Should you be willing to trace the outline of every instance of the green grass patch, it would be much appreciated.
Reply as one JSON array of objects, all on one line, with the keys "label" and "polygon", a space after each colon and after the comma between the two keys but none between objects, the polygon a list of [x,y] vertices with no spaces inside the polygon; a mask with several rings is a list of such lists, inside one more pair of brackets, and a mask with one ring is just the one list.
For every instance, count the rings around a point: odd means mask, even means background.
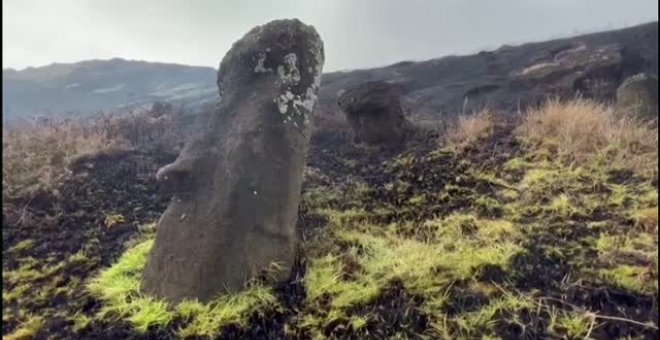
[{"label": "green grass patch", "polygon": [[19,242],[10,248],[9,249],[10,252],[17,252],[26,250],[31,249],[34,245],[34,241],[30,239],[26,239]]},{"label": "green grass patch", "polygon": [[[330,239],[338,245],[332,253],[317,256],[311,260],[304,281],[310,305],[304,323],[305,327],[321,329],[340,320],[349,324],[353,322],[348,311],[352,308],[368,304],[376,298],[393,282],[400,282],[408,293],[425,298],[420,309],[430,313],[444,305],[447,291],[454,283],[473,279],[481,274],[481,269],[488,267],[499,267],[506,273],[511,258],[521,250],[517,242],[518,229],[512,222],[501,220],[483,220],[468,214],[454,214],[443,219],[431,220],[418,227],[420,231],[426,234],[426,240],[402,236],[401,228],[409,229],[411,224],[403,223],[384,226],[358,224],[335,219],[327,228],[331,235]],[[342,216],[341,211],[329,215]]]},{"label": "green grass patch", "polygon": [[185,301],[175,306],[171,306],[139,292],[141,274],[154,241],[150,239],[142,242],[127,250],[115,264],[99,273],[87,286],[91,294],[99,298],[103,303],[97,317],[103,319],[122,319],[130,322],[138,333],[145,333],[156,327],[166,327],[177,315],[189,321],[180,331],[181,336],[207,336],[211,337],[219,334],[221,328],[230,324],[245,326],[250,315],[255,311],[267,305],[272,306],[276,304],[276,300],[269,288],[256,284],[250,286],[246,290],[221,296],[206,304],[192,301]]},{"label": "green grass patch", "polygon": [[657,280],[653,280],[645,276],[649,271],[648,267],[628,265],[619,265],[611,269],[600,269],[598,273],[602,279],[616,286],[627,290],[631,292],[642,294],[650,294],[657,293]]},{"label": "green grass patch", "polygon": [[11,333],[3,336],[3,339],[8,340],[20,340],[33,339],[42,327],[44,322],[43,318],[39,316],[30,314],[26,318],[25,320],[21,322],[18,328]]},{"label": "green grass patch", "polygon": [[553,328],[554,330],[564,334],[569,339],[584,339],[589,333],[595,321],[591,315],[587,314],[570,314],[566,313],[561,315],[557,318]]}]

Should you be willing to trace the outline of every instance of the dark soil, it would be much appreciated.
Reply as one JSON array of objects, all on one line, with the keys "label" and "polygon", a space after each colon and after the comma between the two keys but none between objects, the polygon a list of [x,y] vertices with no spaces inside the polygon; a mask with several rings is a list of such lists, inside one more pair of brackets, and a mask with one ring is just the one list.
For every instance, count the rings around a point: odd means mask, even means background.
[{"label": "dark soil", "polygon": [[[3,271],[17,269],[21,259],[25,256],[32,256],[44,268],[48,265],[63,263],[71,256],[84,249],[87,259],[84,263],[75,265],[67,264],[59,274],[64,279],[59,286],[72,286],[72,280],[84,281],[101,268],[111,265],[125,250],[124,243],[137,235],[137,226],[157,219],[166,206],[169,199],[159,194],[153,174],[159,167],[172,161],[176,155],[155,155],[131,151],[118,159],[99,158],[90,160],[84,170],[80,169],[58,189],[59,194],[50,196],[51,203],[28,206],[33,215],[30,223],[3,223],[3,229],[6,233],[3,238]],[[78,287],[78,291],[68,296],[56,296],[39,303],[29,301],[20,307],[35,313],[50,315],[41,334],[63,338],[74,338],[69,329],[71,322],[54,315],[60,309],[72,311],[93,312],[99,304]],[[7,249],[26,238],[34,241],[34,248],[11,254]],[[104,223],[107,214],[122,214],[126,221],[107,229]],[[17,325],[15,320],[3,323],[3,334],[11,332]],[[13,288],[3,279],[3,291]],[[38,282],[32,288],[32,292],[36,292],[41,288]],[[2,308],[19,309],[19,305],[11,306],[6,305]],[[107,330],[99,330],[99,334],[114,334]]]},{"label": "dark soil", "polygon": [[[61,285],[67,285],[75,278],[84,281],[119,257],[125,248],[124,243],[136,237],[138,225],[155,221],[166,207],[169,197],[159,192],[154,176],[159,167],[172,161],[176,155],[131,152],[118,159],[92,159],[60,188],[58,195],[30,207],[33,217],[30,223],[3,220],[3,270],[15,270],[23,256],[31,256],[44,266],[65,261],[81,249],[85,249],[89,260],[79,265],[66,265],[60,274],[65,278]],[[493,184],[473,177],[474,165],[498,173],[506,161],[525,152],[513,136],[510,122],[502,122],[490,137],[463,151],[461,160],[446,152],[435,152],[438,148],[434,139],[419,140],[398,148],[374,150],[353,145],[343,137],[329,135],[315,138],[309,151],[308,166],[321,170],[326,179],[308,179],[303,186],[303,192],[319,186],[351,186],[357,180],[367,183],[371,189],[363,199],[367,211],[382,205],[396,206],[398,213],[376,217],[382,221],[420,221],[471,208],[476,197],[494,195]],[[512,259],[513,275],[506,274],[498,267],[484,269],[478,279],[487,282],[502,282],[505,275],[520,292],[542,296],[561,308],[578,308],[604,315],[658,324],[657,296],[642,296],[598,283],[587,282],[567,289],[559,283],[576,268],[571,256],[589,260],[594,255],[589,253],[548,255],[544,247],[582,238],[590,232],[585,229],[586,221],[578,222],[564,233],[550,234],[537,230],[531,231],[523,254]],[[62,339],[175,339],[177,328],[186,320],[177,320],[166,329],[155,329],[145,335],[136,334],[127,322],[93,321],[88,327],[77,333],[72,330],[72,323],[56,312],[65,310],[69,316],[78,311],[93,314],[101,304],[79,288],[71,294],[54,296],[40,302],[32,300],[2,307],[6,311],[22,308],[48,317],[37,338]],[[427,316],[416,308],[421,298],[409,294],[401,284],[392,282],[379,298],[366,305],[354,307],[353,313],[375,315],[378,322],[371,321],[362,330],[354,330],[348,325],[334,325],[325,330],[326,337],[339,339],[390,338],[396,334],[412,339],[428,330]],[[301,258],[288,281],[277,285],[276,294],[284,309],[260,311],[251,317],[249,329],[228,326],[222,333],[221,339],[285,339],[284,325],[293,320],[304,303],[306,295],[301,279],[305,274],[305,259]],[[557,337],[547,333],[547,312],[524,311],[518,317],[525,326],[503,323],[497,328],[502,339],[536,339]],[[591,338],[641,337],[647,339],[657,338],[658,331],[623,321],[609,321],[591,333]],[[488,301],[483,296],[453,295],[444,312],[448,314],[476,310]],[[299,228],[304,238],[325,225],[325,219],[306,210],[304,204],[300,208]],[[7,250],[24,239],[33,239],[35,247],[15,254]],[[107,214],[122,214],[126,221],[109,229],[103,224]],[[469,189],[452,191],[451,199],[443,201],[437,193],[452,187]],[[17,317],[3,323],[3,335],[17,328]],[[395,191],[386,189],[387,183],[406,183],[405,190]],[[410,198],[426,196],[426,202],[420,206],[410,203]],[[294,330],[296,338],[311,338],[303,330]],[[496,218],[499,212],[483,211],[484,218]],[[398,167],[390,165],[405,157],[410,161]],[[3,291],[11,288],[3,279]],[[596,218],[607,219],[613,216],[604,215]],[[38,281],[32,289],[38,290]]]}]

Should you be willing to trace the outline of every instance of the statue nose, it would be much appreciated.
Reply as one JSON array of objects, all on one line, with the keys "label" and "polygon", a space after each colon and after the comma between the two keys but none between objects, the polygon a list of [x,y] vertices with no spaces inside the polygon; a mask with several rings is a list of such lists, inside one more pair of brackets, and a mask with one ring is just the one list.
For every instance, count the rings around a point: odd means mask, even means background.
[{"label": "statue nose", "polygon": [[200,165],[196,158],[187,158],[183,159],[178,159],[173,163],[167,165],[159,169],[156,174],[156,179],[159,185],[164,191],[174,193],[181,193],[190,191],[194,189],[195,168]]},{"label": "statue nose", "polygon": [[159,169],[156,174],[156,178],[158,182],[167,182],[171,176],[172,175],[171,166],[174,164],[169,164]]}]

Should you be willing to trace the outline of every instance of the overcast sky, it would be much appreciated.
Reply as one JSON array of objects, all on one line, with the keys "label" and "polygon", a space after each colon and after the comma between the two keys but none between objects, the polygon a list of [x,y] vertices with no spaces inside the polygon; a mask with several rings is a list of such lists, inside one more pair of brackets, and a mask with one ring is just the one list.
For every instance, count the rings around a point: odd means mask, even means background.
[{"label": "overcast sky", "polygon": [[21,69],[28,66],[41,66],[56,62],[72,62],[89,59],[109,59],[114,57],[216,67],[232,43],[254,26],[279,18],[297,18],[316,27],[325,43],[326,57],[325,71],[381,66],[404,60],[423,60],[451,54],[469,54],[484,49],[494,49],[501,45],[543,40],[582,33],[623,27],[658,20],[658,0],[311,0],[21,0],[3,0],[3,66]]}]

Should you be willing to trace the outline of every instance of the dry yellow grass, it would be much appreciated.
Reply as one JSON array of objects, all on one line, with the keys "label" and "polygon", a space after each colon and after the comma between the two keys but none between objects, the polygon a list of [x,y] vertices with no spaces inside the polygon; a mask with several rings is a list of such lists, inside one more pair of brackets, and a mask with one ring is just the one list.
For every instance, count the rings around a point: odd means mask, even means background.
[{"label": "dry yellow grass", "polygon": [[3,129],[3,198],[21,197],[23,201],[28,200],[37,192],[43,190],[50,191],[68,175],[67,165],[79,156],[98,153],[107,150],[128,147],[139,147],[156,144],[162,144],[172,149],[183,140],[181,127],[171,118],[172,108],[155,105],[151,111],[114,115],[104,115],[90,120],[58,120],[50,119],[8,130]]},{"label": "dry yellow grass", "polygon": [[519,135],[528,141],[544,147],[561,160],[569,163],[586,164],[593,161],[600,160],[612,166],[629,169],[644,174],[657,173],[658,147],[658,129],[651,124],[628,117],[617,116],[612,107],[586,99],[578,99],[567,101],[562,101],[554,99],[547,102],[538,108],[528,111],[518,131]]},{"label": "dry yellow grass", "polygon": [[453,124],[451,124],[444,137],[447,144],[454,147],[459,147],[467,145],[491,134],[494,126],[494,121],[492,112],[488,109],[484,109],[475,114],[467,115],[460,115]]},{"label": "dry yellow grass", "polygon": [[56,122],[48,121],[3,132],[3,193],[7,195],[24,195],[31,191],[42,189],[49,189],[66,175],[65,165],[73,158],[79,155],[98,151],[113,145],[118,144],[118,140],[108,138],[102,129],[89,127],[80,122],[64,121]]}]

